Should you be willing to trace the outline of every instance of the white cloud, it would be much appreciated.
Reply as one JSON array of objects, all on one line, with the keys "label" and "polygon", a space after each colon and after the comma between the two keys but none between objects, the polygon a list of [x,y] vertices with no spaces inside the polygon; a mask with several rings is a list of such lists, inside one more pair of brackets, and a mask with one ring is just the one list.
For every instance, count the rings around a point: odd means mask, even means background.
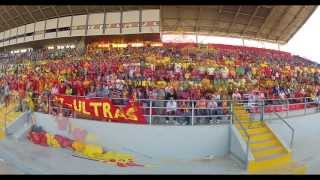
[{"label": "white cloud", "polygon": [[314,61],[320,63],[320,51],[318,43],[320,42],[320,9],[318,8],[317,8],[307,21],[301,28],[292,38],[286,45],[282,46],[281,45],[281,50],[290,52],[290,53],[302,56]]}]

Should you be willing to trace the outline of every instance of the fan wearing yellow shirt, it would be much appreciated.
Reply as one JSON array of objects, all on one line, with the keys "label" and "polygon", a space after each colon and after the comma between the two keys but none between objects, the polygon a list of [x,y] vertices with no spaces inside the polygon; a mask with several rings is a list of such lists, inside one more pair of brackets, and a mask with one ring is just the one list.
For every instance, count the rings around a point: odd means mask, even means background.
[{"label": "fan wearing yellow shirt", "polygon": [[253,67],[251,67],[252,76],[255,78],[257,75],[257,69],[254,65]]},{"label": "fan wearing yellow shirt", "polygon": [[209,79],[206,77],[205,78],[201,80],[201,86],[206,90],[210,89],[211,88],[211,84]]}]

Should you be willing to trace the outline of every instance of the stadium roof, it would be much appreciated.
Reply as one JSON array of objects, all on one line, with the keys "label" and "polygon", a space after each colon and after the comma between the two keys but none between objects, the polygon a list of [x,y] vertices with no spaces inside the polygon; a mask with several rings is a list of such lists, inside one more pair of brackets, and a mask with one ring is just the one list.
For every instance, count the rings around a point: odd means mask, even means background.
[{"label": "stadium roof", "polygon": [[301,27],[315,10],[317,6],[266,6],[264,5],[258,6],[199,6],[195,5],[191,6],[161,6],[157,5],[147,6],[112,6],[70,5],[55,6],[51,5],[39,6],[5,5],[0,7],[0,32],[23,25],[53,18],[66,16],[83,14],[126,10],[149,9],[160,9],[161,21],[161,32],[196,32],[199,34],[234,37],[240,37],[259,40],[270,41],[283,44],[288,42],[291,38]]}]

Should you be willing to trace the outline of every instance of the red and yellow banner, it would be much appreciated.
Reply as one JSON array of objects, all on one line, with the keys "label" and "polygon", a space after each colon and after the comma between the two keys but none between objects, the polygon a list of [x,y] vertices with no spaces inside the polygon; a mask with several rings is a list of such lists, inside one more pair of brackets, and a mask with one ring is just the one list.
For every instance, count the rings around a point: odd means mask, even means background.
[{"label": "red and yellow banner", "polygon": [[102,121],[123,122],[127,123],[146,124],[146,122],[140,107],[136,102],[130,101],[127,106],[121,107],[113,105],[111,101],[107,98],[92,98],[78,97],[61,95],[57,95],[53,98],[64,106],[70,108],[77,113],[88,117],[93,119],[97,119]]}]

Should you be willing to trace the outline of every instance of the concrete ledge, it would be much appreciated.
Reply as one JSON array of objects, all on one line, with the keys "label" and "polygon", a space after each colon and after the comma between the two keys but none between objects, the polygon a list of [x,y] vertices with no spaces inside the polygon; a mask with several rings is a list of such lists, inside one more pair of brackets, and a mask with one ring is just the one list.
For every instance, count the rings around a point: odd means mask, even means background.
[{"label": "concrete ledge", "polygon": [[[164,126],[142,125],[119,123],[114,123],[80,119],[70,119],[69,122],[73,126],[85,131],[85,132],[90,135],[91,142],[93,138],[95,143],[100,144],[105,148],[111,150],[116,150],[124,152],[134,153],[149,158],[157,157],[166,158],[176,158],[185,159],[202,158],[210,155],[217,156],[223,156],[229,153],[229,124],[225,125],[197,126]],[[34,113],[38,125],[42,126],[48,132],[65,136],[74,139],[73,135],[67,130],[60,130],[53,116],[41,113]]]}]

